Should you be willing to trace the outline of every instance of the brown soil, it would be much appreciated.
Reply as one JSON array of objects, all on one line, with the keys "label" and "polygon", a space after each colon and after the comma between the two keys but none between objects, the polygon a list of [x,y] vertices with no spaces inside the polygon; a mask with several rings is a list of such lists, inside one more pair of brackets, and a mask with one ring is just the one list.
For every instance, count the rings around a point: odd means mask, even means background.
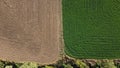
[{"label": "brown soil", "polygon": [[61,0],[0,0],[0,58],[2,59],[19,62],[29,61],[36,62],[43,64],[53,63],[59,59],[60,46],[60,42],[61,18]]}]

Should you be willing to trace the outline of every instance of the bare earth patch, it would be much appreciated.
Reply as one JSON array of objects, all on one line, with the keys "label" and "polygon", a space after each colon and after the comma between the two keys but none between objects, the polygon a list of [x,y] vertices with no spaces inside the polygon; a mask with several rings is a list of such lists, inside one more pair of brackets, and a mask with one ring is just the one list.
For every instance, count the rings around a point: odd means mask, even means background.
[{"label": "bare earth patch", "polygon": [[30,61],[37,62],[41,64],[53,63],[59,59],[60,45],[59,47],[60,43],[59,37],[60,39],[60,35],[61,25],[60,27],[61,19],[61,7],[60,9],[61,1],[59,0],[0,0],[0,58],[2,59],[19,62]]}]

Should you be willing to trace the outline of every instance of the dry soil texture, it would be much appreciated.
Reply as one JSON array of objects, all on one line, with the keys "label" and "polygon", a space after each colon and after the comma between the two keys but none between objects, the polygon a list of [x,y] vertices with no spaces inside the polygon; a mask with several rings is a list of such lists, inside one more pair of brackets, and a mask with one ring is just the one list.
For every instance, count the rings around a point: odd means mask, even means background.
[{"label": "dry soil texture", "polygon": [[19,62],[30,61],[39,62],[40,64],[52,63],[58,60],[59,58],[59,50],[60,50],[59,46],[60,42],[59,40],[60,36],[60,32],[61,8],[61,1],[59,0],[0,0],[0,58],[7,60]]}]

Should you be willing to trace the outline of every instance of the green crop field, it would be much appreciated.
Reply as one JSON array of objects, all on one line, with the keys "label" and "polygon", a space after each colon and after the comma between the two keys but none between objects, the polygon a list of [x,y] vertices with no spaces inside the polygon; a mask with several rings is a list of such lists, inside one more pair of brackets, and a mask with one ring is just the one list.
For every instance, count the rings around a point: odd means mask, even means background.
[{"label": "green crop field", "polygon": [[65,49],[66,54],[72,57],[79,58],[85,58],[91,59],[89,58],[98,59],[103,59],[107,58],[109,59],[120,58],[120,0],[64,0],[62,1],[63,7],[62,6],[63,12],[63,31],[64,35]]}]

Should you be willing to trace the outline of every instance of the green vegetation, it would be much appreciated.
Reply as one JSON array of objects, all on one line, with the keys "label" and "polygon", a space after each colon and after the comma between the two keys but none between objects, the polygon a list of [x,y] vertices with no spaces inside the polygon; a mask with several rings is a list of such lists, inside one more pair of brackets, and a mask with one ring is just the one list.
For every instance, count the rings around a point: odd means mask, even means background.
[{"label": "green vegetation", "polygon": [[89,62],[89,60],[84,60],[86,59],[82,60],[78,59],[73,59],[67,58],[66,60],[66,58],[63,60],[59,60],[56,64],[46,65],[39,65],[35,63],[29,62],[21,63],[17,63],[5,61],[0,61],[0,68],[120,68],[120,63],[119,62],[120,60],[115,60],[117,61],[113,60],[106,60],[108,59],[102,60],[92,60],[95,62]]},{"label": "green vegetation", "polygon": [[38,65],[35,63],[33,63],[29,62],[30,63],[26,62],[28,63],[24,63],[21,67],[20,65],[20,68],[38,68]]},{"label": "green vegetation", "polygon": [[4,68],[13,68],[13,66],[7,66]]},{"label": "green vegetation", "polygon": [[68,58],[66,60],[66,58],[63,60],[59,60],[57,63],[49,65],[39,65],[35,63],[29,62],[21,63],[17,63],[5,61],[0,61],[0,68],[120,68],[120,63],[119,62],[120,60],[114,61],[116,60],[112,61],[114,60],[106,60],[108,59],[104,60],[91,60],[95,62],[91,62],[88,60],[83,59],[85,60],[76,59],[72,59]]},{"label": "green vegetation", "polygon": [[69,64],[64,64],[64,66],[63,64],[64,68],[72,68],[74,67]]},{"label": "green vegetation", "polygon": [[42,68],[55,68],[53,66],[49,66],[46,65],[46,66]]},{"label": "green vegetation", "polygon": [[5,64],[2,62],[0,62],[0,68],[4,68]]},{"label": "green vegetation", "polygon": [[120,1],[118,0],[63,0],[62,5],[63,3],[63,27],[65,46],[65,50],[66,54],[72,57],[76,58],[91,59],[89,58],[96,59],[109,59],[120,58]]},{"label": "green vegetation", "polygon": [[75,62],[78,67],[83,68],[89,68],[85,63],[80,60],[76,60],[76,62]]},{"label": "green vegetation", "polygon": [[114,64],[114,63],[110,61],[108,62],[109,61],[101,63],[101,68],[117,68]]}]

